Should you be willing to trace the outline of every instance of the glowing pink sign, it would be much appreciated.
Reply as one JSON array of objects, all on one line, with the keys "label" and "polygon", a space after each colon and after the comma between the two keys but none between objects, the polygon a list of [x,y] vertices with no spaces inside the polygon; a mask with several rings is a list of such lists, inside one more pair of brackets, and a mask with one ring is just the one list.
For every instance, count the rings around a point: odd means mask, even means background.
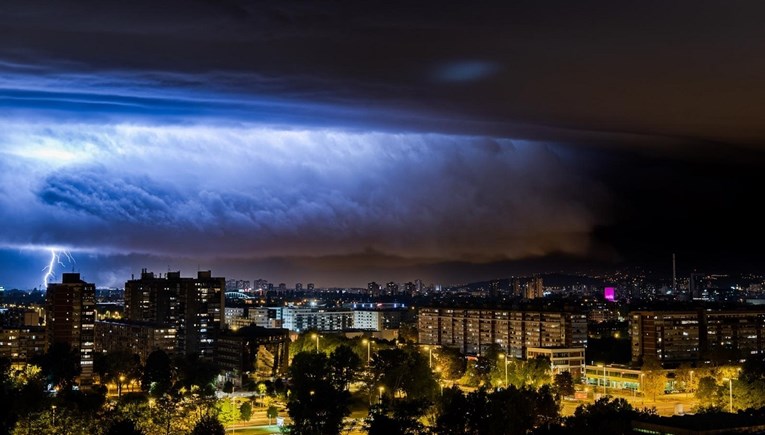
[{"label": "glowing pink sign", "polygon": [[615,288],[613,287],[605,287],[604,292],[604,296],[607,301],[611,301],[611,302],[615,301]]}]

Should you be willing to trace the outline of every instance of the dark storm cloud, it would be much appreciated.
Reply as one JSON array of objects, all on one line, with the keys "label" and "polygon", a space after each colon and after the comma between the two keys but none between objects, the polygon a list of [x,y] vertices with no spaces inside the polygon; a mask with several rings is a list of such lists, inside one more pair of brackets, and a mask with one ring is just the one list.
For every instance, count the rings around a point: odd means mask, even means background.
[{"label": "dark storm cloud", "polygon": [[[552,132],[534,130],[533,134],[561,136],[560,128],[577,140],[579,131],[599,131],[724,141],[751,144],[763,139],[759,103],[765,95],[761,79],[765,64],[760,54],[765,31],[761,23],[765,8],[761,2],[747,1],[725,4],[715,1],[643,2],[627,4],[604,1],[566,2],[495,2],[467,3],[421,2],[205,2],[199,1],[133,2],[5,1],[0,19],[0,58],[20,65],[52,66],[57,71],[144,73],[154,71],[197,74],[199,87],[216,86],[213,72],[252,74],[274,81],[273,93],[313,95],[317,101],[343,101],[355,104],[418,108],[444,114],[444,118],[490,122],[494,133],[514,137],[530,126],[550,128]],[[271,93],[256,82],[251,90]],[[248,91],[248,83],[239,83],[237,91]]]},{"label": "dark storm cloud", "polygon": [[[754,172],[765,160],[756,149],[763,141],[761,101],[765,101],[762,2],[483,2],[479,3],[411,2],[88,1],[12,0],[0,4],[0,217],[0,247],[35,249],[64,245],[86,256],[100,279],[116,285],[121,279],[102,270],[136,271],[143,263],[157,268],[177,262],[187,269],[201,261],[239,275],[256,267],[280,272],[282,279],[305,272],[344,284],[373,272],[408,279],[418,270],[455,279],[503,270],[509,260],[560,254],[618,259],[636,243],[649,253],[666,252],[683,243],[690,251],[703,245],[695,234],[715,232],[715,249],[730,248],[730,239],[759,233],[756,221],[730,219],[729,208],[740,209],[763,178],[753,172],[742,178],[739,162]],[[712,187],[726,185],[725,201]],[[688,207],[682,197],[705,206]]]}]

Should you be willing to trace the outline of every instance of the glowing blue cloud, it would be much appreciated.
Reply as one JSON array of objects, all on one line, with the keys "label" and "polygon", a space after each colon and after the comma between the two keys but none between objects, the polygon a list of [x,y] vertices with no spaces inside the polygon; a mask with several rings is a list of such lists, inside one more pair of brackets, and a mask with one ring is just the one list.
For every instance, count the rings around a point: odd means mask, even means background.
[{"label": "glowing blue cloud", "polygon": [[[447,260],[513,258],[557,252],[582,252],[587,249],[590,231],[599,218],[591,211],[601,197],[570,160],[545,144],[499,138],[365,128],[362,120],[379,112],[354,110],[334,104],[237,98],[227,93],[193,92],[183,88],[159,88],[153,97],[147,82],[113,83],[97,91],[69,77],[67,92],[49,80],[6,83],[0,89],[0,106],[16,112],[0,122],[0,218],[7,225],[0,237],[0,247],[23,248],[62,246],[77,252],[247,259],[269,257],[344,255],[372,250],[387,255]],[[313,114],[319,107],[329,112]]]}]

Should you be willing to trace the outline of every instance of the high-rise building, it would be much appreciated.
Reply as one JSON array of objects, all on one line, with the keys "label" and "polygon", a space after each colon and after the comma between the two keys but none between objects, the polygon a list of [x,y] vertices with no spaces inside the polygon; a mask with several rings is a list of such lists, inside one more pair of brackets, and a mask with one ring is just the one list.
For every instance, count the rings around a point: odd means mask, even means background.
[{"label": "high-rise building", "polygon": [[92,382],[93,366],[95,307],[95,284],[86,282],[80,279],[80,273],[64,273],[62,277],[62,283],[52,283],[48,284],[46,296],[46,342],[48,347],[58,343],[63,343],[78,351],[80,355],[80,385],[88,385]]},{"label": "high-rise building", "polygon": [[491,298],[495,298],[499,296],[500,285],[500,281],[498,280],[494,280],[489,283],[489,297]]},{"label": "high-rise building", "polygon": [[369,284],[368,282],[368,289],[369,295],[374,296],[378,296],[380,292],[381,288],[381,287],[378,283],[374,282],[370,282]]},{"label": "high-rise building", "polygon": [[315,284],[313,283],[308,283],[307,286],[307,290],[310,291],[314,291],[315,289]]},{"label": "high-rise building", "polygon": [[301,283],[296,283],[295,286],[295,291],[299,292],[303,290],[303,284]]},{"label": "high-rise building", "polygon": [[415,296],[416,294],[416,286],[413,282],[408,282],[404,284],[404,291],[407,295],[411,296]]},{"label": "high-rise building", "polygon": [[388,282],[386,285],[386,293],[391,296],[396,296],[398,293],[399,285],[394,282]]},{"label": "high-rise building", "polygon": [[129,320],[156,323],[173,327],[176,331],[177,342],[176,351],[185,355],[196,354],[203,358],[212,358],[217,334],[224,325],[223,313],[225,293],[225,278],[212,276],[211,271],[199,271],[196,278],[182,278],[179,272],[170,272],[163,276],[157,276],[143,269],[140,279],[127,281],[125,285],[125,318]]},{"label": "high-rise building", "polygon": [[689,280],[689,290],[691,298],[696,299],[702,299],[703,283],[702,279],[704,274],[696,273],[691,273]]},{"label": "high-rise building", "polygon": [[544,296],[544,292],[543,279],[540,277],[534,277],[526,284],[526,299],[530,299],[541,298]]}]

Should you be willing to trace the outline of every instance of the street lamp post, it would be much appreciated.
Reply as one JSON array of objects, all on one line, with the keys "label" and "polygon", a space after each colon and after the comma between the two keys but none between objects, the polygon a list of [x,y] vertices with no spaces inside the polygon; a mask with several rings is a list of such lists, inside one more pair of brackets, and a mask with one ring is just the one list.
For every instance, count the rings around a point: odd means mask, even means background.
[{"label": "street lamp post", "polygon": [[363,343],[367,345],[367,364],[369,367],[371,360],[371,340],[365,339],[363,339]]},{"label": "street lamp post", "polygon": [[52,425],[55,426],[55,419],[56,405],[52,405],[51,407],[52,413]]},{"label": "street lamp post", "polygon": [[378,391],[379,389],[379,394],[378,399],[380,404],[382,401],[382,395],[385,389],[385,387],[383,386],[379,386]]},{"label": "street lamp post", "polygon": [[723,380],[727,380],[729,383],[729,412],[733,413],[733,399],[732,382],[733,378],[723,378]]},{"label": "street lamp post", "polygon": [[429,367],[432,371],[432,347],[430,346],[425,346],[425,349],[428,350],[429,354]]},{"label": "street lamp post", "polygon": [[119,379],[118,390],[118,400],[121,399],[122,384],[125,380],[125,376],[124,375],[120,375],[118,379]]},{"label": "street lamp post", "polygon": [[315,338],[316,342],[316,352],[319,353],[319,342],[320,336],[317,334],[312,334],[312,338]]},{"label": "street lamp post", "polygon": [[509,387],[508,382],[508,357],[504,354],[500,354],[499,356],[500,360],[504,361],[505,375],[505,388]]},{"label": "street lamp post", "polygon": [[694,371],[692,370],[690,370],[690,389],[692,392],[693,388],[693,377]]}]

